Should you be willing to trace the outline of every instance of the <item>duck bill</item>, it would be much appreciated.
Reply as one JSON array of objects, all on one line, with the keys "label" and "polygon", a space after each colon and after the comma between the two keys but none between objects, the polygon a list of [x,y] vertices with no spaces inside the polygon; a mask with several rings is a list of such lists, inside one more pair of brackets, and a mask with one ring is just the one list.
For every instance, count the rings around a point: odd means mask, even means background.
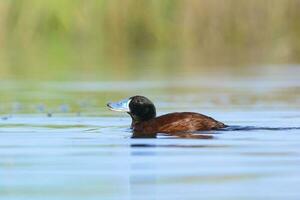
[{"label": "duck bill", "polygon": [[108,108],[113,111],[124,112],[130,112],[129,105],[129,104],[131,100],[132,99],[125,99],[123,100],[122,100],[118,102],[111,102],[107,104]]}]

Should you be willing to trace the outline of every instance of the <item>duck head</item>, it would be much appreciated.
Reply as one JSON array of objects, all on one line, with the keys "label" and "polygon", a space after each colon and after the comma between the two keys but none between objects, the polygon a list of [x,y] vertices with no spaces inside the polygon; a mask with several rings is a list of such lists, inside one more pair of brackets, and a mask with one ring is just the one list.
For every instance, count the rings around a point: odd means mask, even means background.
[{"label": "duck head", "polygon": [[143,96],[135,96],[116,102],[112,102],[107,104],[110,110],[121,112],[125,112],[127,113],[131,116],[132,120],[132,126],[137,123],[145,121],[147,121],[156,117],[156,110],[154,104],[147,98]]}]

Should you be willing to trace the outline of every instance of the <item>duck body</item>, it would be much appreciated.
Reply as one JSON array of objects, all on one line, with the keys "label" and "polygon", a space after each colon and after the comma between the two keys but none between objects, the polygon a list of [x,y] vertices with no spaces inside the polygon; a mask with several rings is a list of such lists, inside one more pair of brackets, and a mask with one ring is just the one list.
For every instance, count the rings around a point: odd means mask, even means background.
[{"label": "duck body", "polygon": [[205,115],[199,113],[191,112],[179,112],[171,113],[156,117],[156,110],[154,105],[148,98],[141,96],[134,96],[127,99],[113,103],[108,103],[107,105],[111,110],[123,112],[127,112],[131,116],[132,120],[131,127],[133,131],[132,138],[151,138],[156,137],[157,133],[163,133],[171,135],[175,135],[181,137],[190,136],[190,132],[201,131],[215,130],[227,127],[225,124]]},{"label": "duck body", "polygon": [[146,136],[144,137],[150,136],[154,137],[158,133],[164,133],[168,134],[183,133],[199,131],[217,130],[218,129],[225,128],[226,126],[225,124],[205,115],[197,113],[191,112],[178,112],[174,113],[171,113],[156,117],[147,121],[143,121],[132,125],[133,133],[134,133],[133,138],[135,135],[140,136]]}]

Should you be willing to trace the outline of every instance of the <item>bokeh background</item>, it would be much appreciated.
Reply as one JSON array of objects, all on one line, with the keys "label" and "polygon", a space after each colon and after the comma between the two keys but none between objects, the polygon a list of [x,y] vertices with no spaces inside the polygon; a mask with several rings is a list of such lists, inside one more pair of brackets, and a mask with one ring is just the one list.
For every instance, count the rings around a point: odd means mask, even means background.
[{"label": "bokeh background", "polygon": [[0,5],[0,79],[18,78],[22,79],[61,80],[75,79],[80,80],[97,80],[114,79],[112,80],[173,76],[211,70],[228,70],[228,66],[237,70],[255,65],[276,64],[291,64],[300,62],[300,1],[295,0],[157,0],[61,0],[42,1],[38,0],[1,0]]},{"label": "bokeh background", "polygon": [[[100,99],[95,105],[104,105],[107,100],[138,93],[153,94],[153,91],[147,93],[147,87],[166,95],[183,85],[178,94],[197,85],[190,93],[207,94],[211,92],[217,95],[225,89],[215,90],[225,85],[228,81],[233,81],[227,84],[237,87],[244,84],[236,80],[249,80],[248,87],[256,83],[255,89],[259,90],[265,83],[259,82],[265,79],[271,80],[273,85],[279,81],[285,85],[287,80],[293,80],[292,88],[279,89],[274,93],[266,92],[267,96],[260,94],[245,97],[251,104],[261,100],[268,102],[275,99],[275,104],[281,102],[296,105],[298,101],[296,95],[299,91],[297,76],[300,59],[300,0],[132,0],[51,0],[47,1],[33,0],[0,0],[0,69],[1,99],[0,112],[8,112],[8,110],[17,110],[23,102],[34,103],[38,110],[44,110],[42,105],[61,104],[68,104],[76,99]],[[191,82],[186,85],[184,80],[203,80],[199,83]],[[132,82],[128,83],[119,81],[151,81],[151,83]],[[220,98],[213,100],[203,95],[210,102],[221,102]],[[72,95],[67,98],[64,97],[76,90],[77,94],[76,98]],[[239,88],[246,94],[245,89],[249,94],[250,88]],[[238,99],[242,97],[240,92],[232,98]],[[115,91],[115,95],[109,95],[107,90]],[[170,86],[161,81],[173,81]],[[146,87],[137,89],[137,85],[143,85]],[[151,95],[161,99],[162,95]],[[122,89],[128,91],[122,93]]]}]

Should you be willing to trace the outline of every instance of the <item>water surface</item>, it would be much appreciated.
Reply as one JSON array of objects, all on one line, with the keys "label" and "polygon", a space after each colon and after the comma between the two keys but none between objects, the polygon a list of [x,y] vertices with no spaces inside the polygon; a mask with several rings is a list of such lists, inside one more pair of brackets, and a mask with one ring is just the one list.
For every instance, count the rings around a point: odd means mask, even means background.
[{"label": "water surface", "polygon": [[[56,82],[52,81],[36,82],[9,80],[1,82],[0,157],[0,199],[132,199],[288,199],[300,199],[300,169],[300,135],[299,90],[300,82],[297,73],[299,68],[294,68],[291,72],[269,73],[241,78],[231,77],[201,78],[154,81],[149,80],[139,81],[105,82],[100,81],[70,82]],[[201,133],[212,135],[213,139],[177,139],[160,136],[156,139],[130,139],[131,134],[129,128],[130,120],[128,116],[110,112],[105,107],[105,103],[110,100],[115,100],[137,94],[144,94],[154,101],[160,114],[176,111],[194,111],[206,114],[235,127],[234,129]]]}]

